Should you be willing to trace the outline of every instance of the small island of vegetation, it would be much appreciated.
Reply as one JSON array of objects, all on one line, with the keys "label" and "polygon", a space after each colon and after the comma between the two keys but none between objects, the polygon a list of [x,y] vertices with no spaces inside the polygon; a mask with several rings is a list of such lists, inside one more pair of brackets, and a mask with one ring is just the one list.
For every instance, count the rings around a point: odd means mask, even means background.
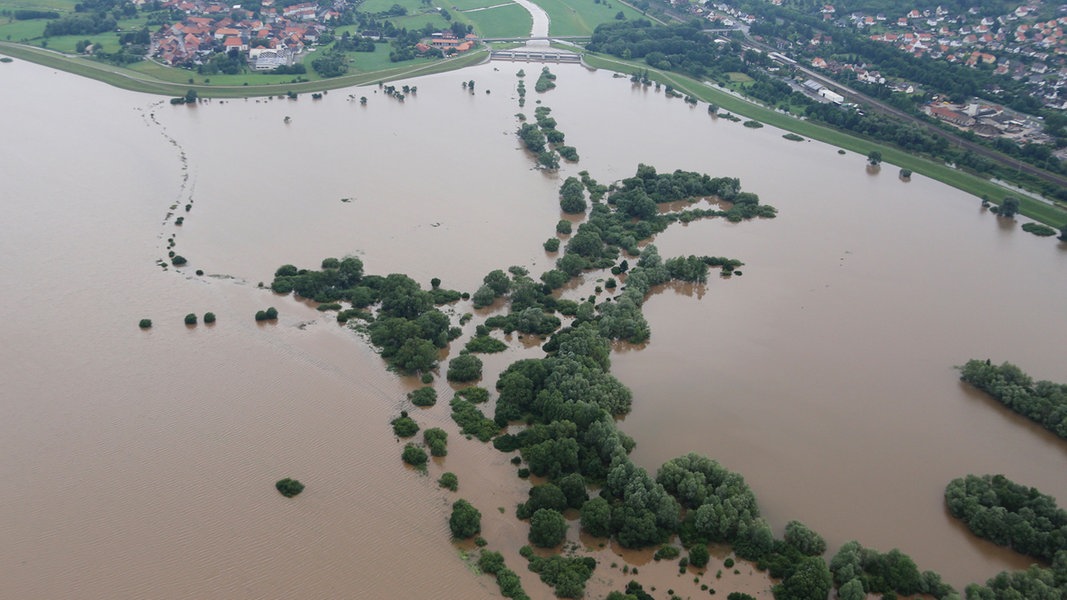
[{"label": "small island of vegetation", "polygon": [[1061,438],[1067,438],[1067,385],[1045,381],[1034,382],[1032,378],[1015,365],[1006,362],[999,366],[993,365],[991,361],[971,359],[961,369],[961,379],[983,391],[1005,405],[1009,409],[1034,421]]},{"label": "small island of vegetation", "polygon": [[1047,562],[1058,561],[1067,569],[1067,512],[1057,506],[1055,499],[1035,489],[1018,484],[1001,475],[968,476],[950,481],[945,492],[945,500],[951,514],[964,522],[975,535],[1022,553]]},{"label": "small island of vegetation", "polygon": [[300,481],[289,478],[285,478],[276,482],[275,487],[283,496],[290,498],[299,494],[306,488]]}]

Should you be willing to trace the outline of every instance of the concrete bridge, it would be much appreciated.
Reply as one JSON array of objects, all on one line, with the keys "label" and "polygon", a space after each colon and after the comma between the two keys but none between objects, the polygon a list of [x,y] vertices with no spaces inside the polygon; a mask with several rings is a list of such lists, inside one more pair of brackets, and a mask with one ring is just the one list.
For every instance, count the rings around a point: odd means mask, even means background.
[{"label": "concrete bridge", "polygon": [[581,56],[578,54],[561,51],[553,49],[533,49],[528,47],[505,50],[491,51],[489,60],[500,61],[550,62],[563,63],[581,63]]}]

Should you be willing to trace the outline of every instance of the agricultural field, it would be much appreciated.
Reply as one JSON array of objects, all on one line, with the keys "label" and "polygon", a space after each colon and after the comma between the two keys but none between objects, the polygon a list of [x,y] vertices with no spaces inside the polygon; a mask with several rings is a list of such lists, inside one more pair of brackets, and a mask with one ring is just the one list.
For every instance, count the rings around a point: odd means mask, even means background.
[{"label": "agricultural field", "polygon": [[549,34],[559,36],[589,36],[598,24],[615,21],[617,14],[621,11],[626,19],[632,20],[642,18],[642,14],[629,6],[613,0],[601,0],[597,3],[593,0],[531,0],[536,4],[540,6],[549,14],[550,19]]},{"label": "agricultural field", "polygon": [[475,33],[482,37],[494,38],[501,37],[522,37],[530,35],[533,25],[532,18],[527,10],[516,4],[511,4],[483,10],[463,13],[463,16],[471,21],[475,28]]},{"label": "agricultural field", "polygon": [[512,0],[435,0],[438,5],[451,11],[464,11],[474,9],[513,3]]}]

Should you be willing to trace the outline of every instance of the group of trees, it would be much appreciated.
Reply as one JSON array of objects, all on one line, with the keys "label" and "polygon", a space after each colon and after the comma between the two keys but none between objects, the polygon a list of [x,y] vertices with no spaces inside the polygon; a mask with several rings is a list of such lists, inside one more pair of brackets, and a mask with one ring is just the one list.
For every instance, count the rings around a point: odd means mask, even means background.
[{"label": "group of trees", "polygon": [[530,600],[521,586],[521,582],[517,574],[506,566],[503,557],[498,551],[483,550],[478,561],[478,567],[485,573],[495,576],[502,596],[516,600]]},{"label": "group of trees", "polygon": [[1062,438],[1067,438],[1067,385],[1045,381],[1035,381],[1018,367],[1007,362],[995,367],[989,360],[971,359],[961,368],[961,379],[985,392],[1012,410],[1036,422]]},{"label": "group of trees", "polygon": [[346,52],[335,47],[321,52],[311,63],[312,68],[322,77],[326,78],[337,77],[346,74],[349,68],[349,60]]},{"label": "group of trees", "polygon": [[773,217],[776,213],[773,207],[759,204],[758,196],[748,192],[742,192],[738,178],[724,177],[712,178],[706,174],[677,170],[672,173],[658,173],[654,167],[642,164],[637,169],[635,176],[622,180],[617,190],[609,194],[608,201],[630,217],[647,220],[657,215],[657,204],[684,200],[695,201],[701,198],[713,197],[733,204],[732,209],[736,212],[724,211],[723,216],[731,217],[735,215],[741,219],[757,217]]},{"label": "group of trees", "polygon": [[541,93],[548,91],[556,87],[555,81],[556,77],[549,69],[546,65],[542,70],[535,84],[535,91]]},{"label": "group of trees", "polygon": [[932,571],[920,572],[912,559],[898,550],[894,549],[886,553],[864,547],[856,541],[850,541],[843,545],[829,563],[834,583],[839,589],[838,595],[842,600],[867,598],[867,594],[885,594],[892,593],[902,595],[928,594],[937,598],[951,597],[956,593],[950,586],[941,581],[941,577]]},{"label": "group of trees", "polygon": [[373,39],[360,36],[353,36],[350,32],[345,31],[340,38],[336,39],[332,48],[333,50],[345,52],[374,52],[377,47]]},{"label": "group of trees", "polygon": [[61,16],[59,12],[51,10],[17,9],[13,11],[0,11],[4,16],[10,16],[17,20],[52,19],[59,19]]},{"label": "group of trees", "polygon": [[565,180],[560,189],[560,206],[562,211],[569,214],[578,214],[583,213],[587,210],[587,205],[585,197],[585,187],[578,178],[571,176]]},{"label": "group of trees", "polygon": [[596,560],[590,557],[567,557],[556,555],[545,557],[538,557],[530,547],[526,546],[520,550],[520,554],[528,560],[529,570],[539,574],[542,581],[554,588],[556,596],[560,598],[581,598],[584,593],[585,584],[592,574],[596,566]]},{"label": "group of trees", "polygon": [[[525,148],[537,156],[538,163],[541,167],[551,170],[558,169],[559,165],[558,155],[570,161],[577,161],[579,157],[575,148],[564,144],[565,135],[557,129],[555,119],[549,116],[551,109],[540,105],[535,111],[535,123],[524,122],[526,117],[520,114],[522,122],[517,133]],[[520,97],[520,106],[523,99]]]},{"label": "group of trees", "polygon": [[284,265],[277,270],[271,287],[274,292],[283,294],[291,292],[321,302],[348,301],[358,310],[377,305],[377,312],[368,327],[370,338],[393,368],[404,373],[427,373],[437,365],[437,351],[461,333],[460,328],[452,326],[450,318],[433,306],[441,295],[446,299],[453,297],[436,287],[433,291],[424,291],[415,280],[401,274],[391,274],[387,276],[364,276],[362,263],[358,258],[347,257],[343,259],[329,258],[324,260],[320,271],[299,269],[293,265]]},{"label": "group of trees", "polygon": [[1067,512],[1057,507],[1055,499],[1035,489],[1014,483],[1002,475],[968,476],[951,481],[945,491],[946,503],[952,515],[962,520],[973,533],[988,540],[1042,560],[1051,562],[1058,552],[1067,551]]},{"label": "group of trees", "polygon": [[[591,535],[614,538],[623,547],[638,548],[662,544],[678,534],[691,549],[694,563],[707,564],[707,542],[732,542],[740,555],[770,561],[783,580],[781,597],[806,598],[827,579],[810,557],[826,548],[819,535],[799,525],[787,527],[787,541],[775,540],[769,525],[760,518],[755,497],[742,478],[703,456],[689,455],[668,462],[654,477],[628,458],[635,442],[615,427],[615,418],[630,411],[632,392],[610,374],[611,339],[645,340],[650,332],[639,308],[653,287],[674,279],[704,282],[709,265],[732,268],[740,262],[716,257],[679,257],[663,260],[653,245],[640,250],[636,245],[676,220],[656,214],[637,220],[619,206],[619,199],[599,202],[609,190],[585,174],[566,181],[560,196],[583,201],[586,191],[594,203],[588,219],[568,241],[564,257],[537,282],[522,268],[491,271],[471,300],[481,306],[503,298],[509,312],[491,317],[477,331],[482,338],[494,327],[552,336],[544,346],[546,357],[518,360],[498,375],[494,419],[488,419],[476,405],[489,397],[483,388],[467,388],[451,401],[452,416],[464,434],[492,442],[499,451],[519,453],[512,462],[525,465],[519,472],[545,478],[518,509],[519,518],[530,519],[529,543],[543,547],[557,547],[566,537],[565,509],[579,509],[581,527]],[[279,267],[271,287],[278,293],[294,292],[324,303],[350,302],[355,308],[375,310],[365,315],[370,340],[397,371],[424,373],[435,365],[437,350],[460,333],[434,305],[440,283],[435,279],[429,292],[405,275],[364,275],[361,261],[351,258],[323,260],[321,271],[302,270],[290,264]],[[635,177],[620,183],[614,194],[643,194],[652,204],[714,195],[737,206],[759,206],[757,196],[740,191],[739,181],[679,171],[663,176],[643,164]],[[562,597],[580,597],[596,562],[589,558],[538,557],[526,549],[529,566]],[[556,298],[552,292],[585,268],[611,268],[613,274],[626,273],[625,288],[615,301],[600,303]],[[480,512],[462,499],[454,504],[449,526],[456,538],[474,537],[480,530]],[[492,552],[485,552],[486,571],[495,574],[505,597],[525,598],[514,576]],[[461,354],[450,363],[449,379],[467,380],[480,375],[480,361],[471,354]],[[433,455],[444,455],[447,433],[435,427],[422,434]],[[410,443],[404,449],[404,460],[421,467],[428,459],[423,448]],[[418,425],[403,413],[393,424],[398,435],[415,436]],[[621,248],[638,257],[632,269],[626,259],[616,264]],[[504,426],[525,422],[521,431],[501,434]],[[588,484],[599,484],[601,493],[590,499]],[[566,329],[554,312],[574,318]],[[539,115],[544,125],[553,126],[546,110]]]},{"label": "group of trees", "polygon": [[702,31],[703,26],[699,21],[665,26],[652,24],[649,20],[640,19],[632,21],[621,21],[599,25],[595,30],[587,47],[589,51],[606,53],[625,59],[643,59],[652,67],[664,70],[673,70],[700,78],[705,78],[732,72],[744,72],[748,70],[740,58],[741,48],[737,43],[723,45],[713,44]]},{"label": "group of trees", "polygon": [[77,13],[65,16],[48,22],[45,26],[43,35],[47,37],[69,35],[92,35],[107,32],[111,32],[117,29],[118,23],[115,17],[105,12],[93,12],[91,13]]}]

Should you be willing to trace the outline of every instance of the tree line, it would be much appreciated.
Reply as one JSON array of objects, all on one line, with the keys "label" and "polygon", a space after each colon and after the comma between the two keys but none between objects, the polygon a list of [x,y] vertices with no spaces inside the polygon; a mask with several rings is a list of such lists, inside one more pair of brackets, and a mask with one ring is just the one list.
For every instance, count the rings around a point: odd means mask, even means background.
[{"label": "tree line", "polygon": [[1027,555],[1050,562],[1060,553],[1067,551],[1067,512],[1057,506],[1054,498],[1037,490],[1011,481],[1002,475],[968,476],[949,482],[945,492],[946,503],[952,515],[962,520],[974,534]]},{"label": "tree line", "polygon": [[988,360],[971,359],[961,369],[961,379],[985,392],[1013,411],[1030,419],[1062,438],[1067,438],[1067,385],[1044,381],[1034,382],[1032,378],[1015,365],[1006,362],[999,366],[995,366]]}]

